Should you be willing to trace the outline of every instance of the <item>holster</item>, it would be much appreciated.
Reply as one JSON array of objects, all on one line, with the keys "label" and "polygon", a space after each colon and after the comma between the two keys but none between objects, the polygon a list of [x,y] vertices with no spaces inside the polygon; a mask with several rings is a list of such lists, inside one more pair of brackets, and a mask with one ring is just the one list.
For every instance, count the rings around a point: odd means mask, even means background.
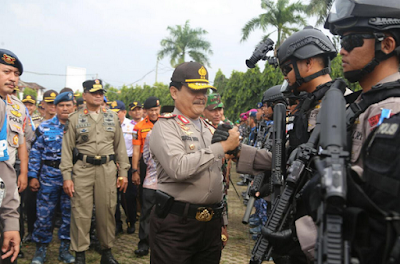
[{"label": "holster", "polygon": [[168,214],[169,213],[174,202],[174,197],[171,196],[159,190],[157,190],[155,196],[155,212],[159,218],[165,218]]},{"label": "holster", "polygon": [[73,164],[75,164],[76,163],[78,159],[79,151],[77,148],[74,148],[73,151]]}]

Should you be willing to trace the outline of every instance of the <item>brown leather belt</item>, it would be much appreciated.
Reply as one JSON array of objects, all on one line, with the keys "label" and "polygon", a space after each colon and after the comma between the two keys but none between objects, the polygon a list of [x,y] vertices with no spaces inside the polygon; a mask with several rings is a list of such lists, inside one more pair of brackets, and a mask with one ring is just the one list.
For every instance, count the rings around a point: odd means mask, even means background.
[{"label": "brown leather belt", "polygon": [[187,210],[186,217],[190,218],[195,219],[202,222],[207,222],[213,219],[217,219],[222,217],[223,207],[223,202],[217,204],[209,205],[199,205],[182,202],[178,201],[174,201],[169,213],[171,213],[180,216],[185,216],[185,211]]},{"label": "brown leather belt", "polygon": [[[115,161],[115,155],[104,155],[102,156],[86,156],[86,162],[90,164],[98,166],[106,163],[111,161]],[[78,159],[84,161],[84,154],[79,153],[78,155]]]}]

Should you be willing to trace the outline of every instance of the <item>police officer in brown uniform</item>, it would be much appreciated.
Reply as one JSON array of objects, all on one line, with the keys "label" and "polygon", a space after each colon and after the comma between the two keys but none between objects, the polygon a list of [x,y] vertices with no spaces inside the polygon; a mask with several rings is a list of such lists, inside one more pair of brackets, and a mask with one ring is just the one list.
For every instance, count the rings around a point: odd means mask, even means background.
[{"label": "police officer in brown uniform", "polygon": [[208,73],[204,66],[196,62],[185,62],[176,68],[171,78],[170,93],[175,102],[175,109],[173,113],[166,115],[155,124],[150,141],[150,148],[157,167],[158,189],[156,193],[156,204],[151,214],[150,225],[150,239],[151,259],[152,263],[219,263],[222,249],[221,232],[223,225],[221,216],[223,209],[222,201],[223,191],[223,178],[221,170],[222,160],[225,156],[225,152],[235,149],[239,144],[239,134],[236,128],[230,130],[227,140],[211,144],[214,128],[199,117],[204,111],[208,88],[216,89],[208,83]]},{"label": "police officer in brown uniform", "polygon": [[[116,113],[101,107],[103,100],[104,91],[101,80],[87,80],[83,84],[84,91],[83,97],[86,101],[86,107],[71,114],[65,128],[65,134],[63,138],[62,157],[60,167],[64,180],[64,190],[71,198],[71,250],[76,252],[76,263],[85,263],[85,252],[89,247],[90,242],[89,235],[92,213],[93,201],[96,207],[96,229],[102,248],[101,264],[113,264],[118,263],[111,254],[111,250],[115,237],[115,215],[118,187],[122,191],[126,191],[127,183],[127,171],[130,167],[120,122]],[[75,147],[80,154],[72,154]],[[118,178],[116,182],[117,167],[118,163]],[[77,159],[76,163],[72,162],[75,157]]]},{"label": "police officer in brown uniform", "polygon": [[[8,50],[0,49],[0,96],[2,100],[0,100],[0,167],[2,183],[0,183],[0,200],[1,204],[0,217],[1,221],[0,230],[2,234],[2,252],[5,253],[0,259],[0,263],[9,263],[10,259],[4,260],[11,256],[12,263],[16,258],[20,248],[19,219],[19,215],[17,210],[19,205],[19,197],[16,182],[16,175],[13,166],[15,159],[15,150],[12,154],[7,145],[10,143],[7,131],[10,127],[10,119],[13,124],[18,124],[12,132],[18,146],[19,135],[23,135],[23,127],[22,114],[19,109],[8,110],[6,115],[6,105],[8,104],[17,108],[20,106],[12,104],[10,95],[18,84],[19,78],[23,71],[22,64],[15,54]],[[18,119],[10,116],[8,111],[12,111]],[[13,157],[13,161],[9,160]]]}]

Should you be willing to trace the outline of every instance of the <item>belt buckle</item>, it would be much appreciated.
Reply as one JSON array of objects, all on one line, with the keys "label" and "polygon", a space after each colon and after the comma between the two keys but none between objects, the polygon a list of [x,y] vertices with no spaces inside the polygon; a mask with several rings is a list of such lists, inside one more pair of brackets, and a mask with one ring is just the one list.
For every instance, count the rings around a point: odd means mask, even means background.
[{"label": "belt buckle", "polygon": [[94,159],[97,160],[101,160],[101,156],[94,156]]},{"label": "belt buckle", "polygon": [[197,220],[201,222],[207,222],[211,220],[214,214],[214,211],[210,208],[203,207],[199,207],[198,209],[197,207],[196,218],[195,216],[196,220]]}]

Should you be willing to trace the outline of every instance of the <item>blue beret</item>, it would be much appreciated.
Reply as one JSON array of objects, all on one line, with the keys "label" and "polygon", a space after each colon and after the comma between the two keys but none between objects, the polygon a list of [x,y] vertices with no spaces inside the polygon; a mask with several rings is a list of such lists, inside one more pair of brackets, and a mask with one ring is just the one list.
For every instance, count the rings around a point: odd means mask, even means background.
[{"label": "blue beret", "polygon": [[0,63],[2,64],[14,67],[18,69],[20,73],[21,76],[23,72],[23,67],[21,62],[16,55],[12,52],[8,50],[4,49],[0,49],[0,58],[1,56]]},{"label": "blue beret", "polygon": [[54,101],[54,105],[56,105],[61,102],[68,101],[73,101],[73,93],[69,92],[66,92],[62,93],[56,96],[55,100]]},{"label": "blue beret", "polygon": [[110,110],[114,111],[115,112],[119,112],[119,110],[126,110],[126,106],[125,105],[122,101],[118,100],[114,101],[113,101],[110,106]]},{"label": "blue beret", "polygon": [[260,102],[258,104],[257,102],[257,107],[258,109],[262,108],[263,104],[264,103]]}]

